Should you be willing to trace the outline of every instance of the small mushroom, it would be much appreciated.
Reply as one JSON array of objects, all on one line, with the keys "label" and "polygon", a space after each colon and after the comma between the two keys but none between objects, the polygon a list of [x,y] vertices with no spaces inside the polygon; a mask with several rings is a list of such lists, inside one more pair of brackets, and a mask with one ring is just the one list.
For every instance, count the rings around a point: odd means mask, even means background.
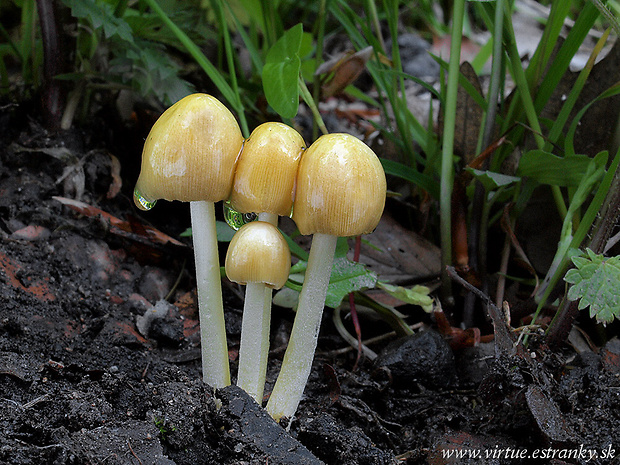
[{"label": "small mushroom", "polygon": [[290,252],[287,242],[275,226],[267,222],[255,221],[244,225],[236,233],[230,243],[227,253],[225,263],[226,274],[231,281],[246,285],[246,292],[239,353],[239,363],[237,384],[255,399],[260,406],[262,402],[266,372],[269,342],[270,312],[270,299],[266,299],[266,289],[281,289],[288,279],[291,260]]},{"label": "small mushroom", "polygon": [[156,122],[148,135],[143,151],[141,170],[134,193],[134,201],[139,208],[147,210],[153,207],[158,199],[190,201],[190,208],[195,259],[200,323],[203,381],[216,389],[230,384],[228,352],[224,322],[214,203],[227,198],[231,191],[236,161],[243,145],[243,137],[234,116],[221,102],[208,94],[192,94],[182,99],[166,110]]},{"label": "small mushroom", "polygon": [[293,210],[293,219],[303,235],[313,234],[312,242],[305,277],[289,342],[277,380],[266,408],[273,418],[279,421],[283,417],[291,417],[295,412],[301,399],[311,368],[318,337],[320,324],[331,273],[337,238],[371,233],[378,223],[384,208],[386,193],[386,183],[385,174],[378,158],[368,146],[355,137],[347,134],[330,134],[319,137],[305,152],[300,163],[297,178],[297,188]]},{"label": "small mushroom", "polygon": [[[277,227],[279,216],[289,216],[292,208],[298,164],[306,145],[301,135],[294,129],[284,124],[276,122],[268,122],[256,127],[244,144],[244,148],[238,160],[230,201],[234,210],[243,213],[258,213],[258,219],[269,223]],[[252,340],[261,340],[261,344],[244,344],[249,338],[242,331],[242,343],[239,355],[239,375],[237,384],[247,391],[257,392],[256,386],[260,381],[264,382],[268,359],[270,319],[272,295],[272,289],[266,286],[263,306],[253,303],[244,311],[242,327],[247,328],[263,328],[264,334],[251,336]],[[251,295],[249,286],[246,290],[246,301],[257,297],[254,289]],[[256,397],[257,402],[261,403],[261,397]],[[262,327],[256,322],[263,322]],[[261,315],[254,312],[263,311]],[[259,394],[262,397],[262,387]],[[250,379],[247,375],[255,376]],[[290,262],[286,269],[290,269]]]}]

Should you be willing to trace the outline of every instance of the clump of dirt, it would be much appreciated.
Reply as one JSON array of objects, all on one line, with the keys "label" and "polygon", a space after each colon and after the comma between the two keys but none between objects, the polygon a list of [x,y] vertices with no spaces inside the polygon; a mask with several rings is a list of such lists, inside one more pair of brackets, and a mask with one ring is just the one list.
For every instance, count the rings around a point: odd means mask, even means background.
[{"label": "clump of dirt", "polygon": [[[345,346],[326,315],[310,381],[297,415],[288,425],[276,425],[257,404],[234,386],[215,392],[200,381],[199,345],[190,242],[179,234],[190,224],[185,206],[161,204],[150,214],[140,214],[132,205],[131,192],[139,159],[139,133],[124,141],[127,151],[100,136],[112,130],[49,134],[15,108],[2,118],[12,129],[1,134],[0,168],[0,462],[18,465],[35,463],[74,464],[256,464],[531,463],[526,459],[501,456],[503,450],[556,450],[556,463],[585,463],[583,456],[560,455],[562,450],[598,451],[600,455],[587,463],[616,463],[600,454],[620,446],[620,343],[613,339],[601,351],[576,353],[569,347],[558,353],[537,345],[534,336],[528,350],[517,344],[499,351],[493,342],[454,350],[427,319],[424,332],[405,340],[374,347],[381,353],[376,364],[364,359],[354,372],[355,353],[340,355],[334,350]],[[294,314],[275,307],[273,316],[272,351],[266,393],[272,388]],[[242,302],[235,287],[224,283],[226,320],[233,377],[239,340]],[[139,331],[139,319],[158,302],[166,301],[164,318]],[[495,451],[495,459],[449,458],[445,451]]]}]

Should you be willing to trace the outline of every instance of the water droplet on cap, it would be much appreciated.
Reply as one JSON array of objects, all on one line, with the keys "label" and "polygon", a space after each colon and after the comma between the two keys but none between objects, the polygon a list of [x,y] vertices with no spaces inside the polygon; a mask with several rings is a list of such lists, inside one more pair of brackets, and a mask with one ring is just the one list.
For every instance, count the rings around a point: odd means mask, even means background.
[{"label": "water droplet on cap", "polygon": [[158,200],[153,200],[149,199],[144,196],[136,189],[134,191],[134,202],[137,207],[143,211],[147,211],[153,208]]},{"label": "water droplet on cap", "polygon": [[223,208],[224,218],[226,222],[230,227],[236,231],[240,229],[244,225],[251,222],[257,220],[258,216],[256,213],[242,213],[235,210],[232,206],[231,201],[225,201],[223,204]]}]

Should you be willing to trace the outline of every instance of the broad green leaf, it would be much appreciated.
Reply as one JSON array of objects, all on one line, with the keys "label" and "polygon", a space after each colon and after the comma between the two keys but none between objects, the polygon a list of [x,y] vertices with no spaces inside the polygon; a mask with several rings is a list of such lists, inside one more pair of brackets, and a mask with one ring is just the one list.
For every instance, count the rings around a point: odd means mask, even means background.
[{"label": "broad green leaf", "polygon": [[477,180],[481,182],[484,187],[489,191],[494,190],[500,187],[507,186],[513,183],[520,181],[520,177],[510,176],[495,172],[466,168]]},{"label": "broad green leaf", "polygon": [[403,302],[415,305],[422,307],[425,312],[429,313],[433,311],[433,299],[429,296],[430,290],[427,286],[416,285],[411,288],[407,288],[383,283],[379,283],[378,286],[392,296]]},{"label": "broad green leaf", "polygon": [[301,23],[287,31],[271,48],[267,54],[266,61],[262,71],[262,77],[263,87],[267,101],[276,112],[284,118],[293,118],[297,113],[299,102],[298,80],[300,75],[301,63],[299,52],[302,42],[303,31]]},{"label": "broad green leaf", "polygon": [[334,259],[334,262],[326,299],[325,305],[332,308],[338,307],[346,296],[352,292],[372,288],[376,285],[377,279],[377,275],[373,272],[369,271],[363,264],[353,262],[344,257]]},{"label": "broad green leaf", "polygon": [[588,257],[573,257],[572,261],[576,267],[568,271],[564,279],[571,284],[567,297],[571,300],[579,300],[578,309],[583,309],[590,306],[590,316],[595,317],[597,321],[605,324],[610,323],[616,318],[620,318],[620,256],[609,258],[596,254],[587,248]]},{"label": "broad green leaf", "polygon": [[576,155],[565,157],[559,157],[550,153],[539,150],[532,150],[522,155],[517,171],[518,176],[529,177],[542,184],[575,187],[579,185],[592,159],[585,155]]},{"label": "broad green leaf", "polygon": [[344,237],[338,237],[335,251],[334,256],[335,259],[344,257],[348,254],[350,247],[349,248],[348,238]]},{"label": "broad green leaf", "polygon": [[303,32],[302,37],[299,48],[297,52],[301,59],[309,59],[314,51],[314,43],[313,45],[314,38],[312,34],[307,32]]},{"label": "broad green leaf", "polygon": [[[350,293],[356,291],[373,288],[377,282],[377,275],[373,272],[369,271],[363,264],[352,261],[343,256],[334,259],[330,281],[327,292],[325,305],[331,308],[336,308],[341,304],[343,299]],[[307,266],[307,262],[301,260],[291,267],[291,275],[298,275],[306,270]],[[287,284],[288,288],[297,286],[290,286]]]}]

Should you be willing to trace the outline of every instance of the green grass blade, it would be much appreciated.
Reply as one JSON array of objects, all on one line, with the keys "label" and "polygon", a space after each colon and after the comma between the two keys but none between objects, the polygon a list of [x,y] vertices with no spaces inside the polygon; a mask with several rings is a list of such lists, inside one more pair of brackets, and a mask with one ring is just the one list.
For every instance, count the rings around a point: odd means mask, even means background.
[{"label": "green grass blade", "polygon": [[[222,4],[222,0],[212,0],[212,4],[216,14],[217,20],[219,24],[220,34],[222,35],[229,73],[231,86],[233,92],[236,99],[236,106],[243,108],[240,99],[239,89],[237,79],[234,54],[232,46],[227,22]],[[239,122],[243,136],[247,138],[250,135],[244,111],[238,112]]]},{"label": "green grass blade", "polygon": [[224,2],[224,4],[228,10],[231,17],[235,25],[236,31],[241,37],[245,47],[248,52],[253,65],[258,75],[261,75],[264,62],[260,53],[254,42],[249,35],[230,6],[229,2]]},{"label": "green grass blade", "polygon": [[452,287],[451,280],[445,268],[452,263],[451,205],[451,201],[454,178],[454,130],[456,122],[457,95],[459,82],[460,57],[465,6],[465,0],[454,0],[453,9],[453,20],[451,36],[450,59],[448,70],[448,79],[446,91],[446,102],[445,106],[443,140],[441,158],[440,205],[440,223],[442,258],[442,292],[445,299],[452,299],[451,292]]},{"label": "green grass blade", "polygon": [[582,44],[599,15],[598,11],[592,4],[588,2],[580,13],[574,25],[549,68],[549,69],[539,87],[535,100],[535,108],[537,113],[541,112],[564,75],[569,68],[571,60]]},{"label": "green grass blade", "polygon": [[436,180],[410,167],[395,161],[382,158],[379,158],[387,175],[391,175],[405,180],[417,186],[426,191],[435,199],[439,199],[439,189]]},{"label": "green grass blade", "polygon": [[565,18],[568,16],[572,2],[563,0],[557,1],[552,2],[551,8],[543,34],[526,72],[527,76],[528,85],[532,87],[538,82],[548,64],[555,45],[557,42],[561,31],[564,25]]},{"label": "green grass blade", "polygon": [[533,135],[539,150],[544,146],[544,140],[542,136],[542,131],[538,117],[527,80],[525,72],[522,66],[521,59],[516,44],[515,35],[511,19],[508,15],[504,20],[506,32],[505,37],[505,45],[509,60],[509,69],[517,87],[520,100],[527,118],[528,123],[533,130]]}]

